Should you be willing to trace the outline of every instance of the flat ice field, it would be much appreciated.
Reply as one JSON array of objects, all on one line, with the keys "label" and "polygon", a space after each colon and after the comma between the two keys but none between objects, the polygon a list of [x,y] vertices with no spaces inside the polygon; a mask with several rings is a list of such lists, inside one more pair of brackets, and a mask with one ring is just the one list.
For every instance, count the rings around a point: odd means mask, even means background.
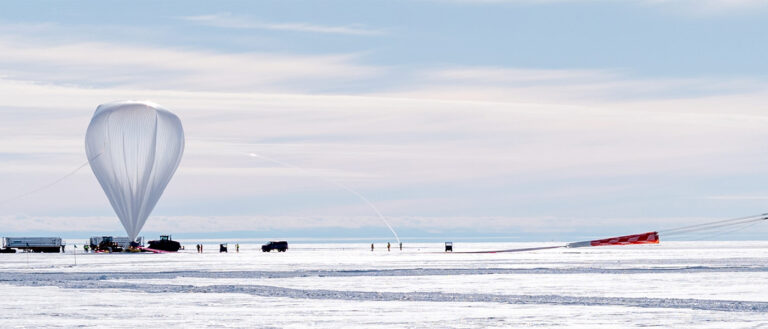
[{"label": "flat ice field", "polygon": [[[367,244],[292,244],[286,253],[262,253],[257,244],[241,244],[240,253],[219,254],[216,244],[207,245],[205,254],[196,254],[193,242],[186,242],[187,250],[176,254],[84,254],[78,249],[76,266],[71,248],[66,254],[0,254],[0,328],[36,328],[107,327],[130,328],[168,327],[189,328],[506,328],[535,327],[596,328],[654,327],[671,328],[768,328],[768,242],[664,242],[660,245],[545,250],[525,253],[487,254],[445,254],[441,244],[405,244],[405,249],[389,251],[380,243],[373,253]],[[484,250],[546,246],[552,243],[455,243],[457,251]]]}]

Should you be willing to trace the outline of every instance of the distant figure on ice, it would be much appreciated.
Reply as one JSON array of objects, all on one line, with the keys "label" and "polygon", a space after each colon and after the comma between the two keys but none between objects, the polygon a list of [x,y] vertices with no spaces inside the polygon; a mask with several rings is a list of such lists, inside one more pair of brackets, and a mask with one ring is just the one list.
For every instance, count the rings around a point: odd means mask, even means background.
[{"label": "distant figure on ice", "polygon": [[196,244],[196,247],[197,253],[200,253],[200,244]]},{"label": "distant figure on ice", "polygon": [[373,253],[374,249],[374,245],[372,242],[371,246],[371,250]]},{"label": "distant figure on ice", "polygon": [[390,247],[391,249],[391,246],[389,242],[388,241],[387,246],[388,251],[391,251]]},{"label": "distant figure on ice", "polygon": [[400,251],[402,251],[403,246],[402,248],[402,241],[401,243],[400,241],[399,246]]},{"label": "distant figure on ice", "polygon": [[239,243],[237,243],[236,246],[236,252],[239,253]]}]

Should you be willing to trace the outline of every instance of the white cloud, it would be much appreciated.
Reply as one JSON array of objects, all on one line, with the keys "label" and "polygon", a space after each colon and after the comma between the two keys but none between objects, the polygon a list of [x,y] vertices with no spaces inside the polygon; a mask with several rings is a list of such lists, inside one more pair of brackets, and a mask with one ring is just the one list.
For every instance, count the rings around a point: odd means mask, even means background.
[{"label": "white cloud", "polygon": [[569,3],[573,3],[577,4],[581,3],[588,4],[600,3],[607,4],[624,4],[637,5],[652,8],[659,8],[685,14],[692,14],[698,16],[714,16],[738,13],[750,13],[756,10],[763,10],[768,8],[768,2],[761,0],[633,0],[623,1],[601,0],[430,0],[433,1],[466,4],[488,5],[499,4],[538,5],[545,5]]},{"label": "white cloud", "polygon": [[711,200],[715,200],[732,201],[730,200],[739,201],[753,201],[768,200],[768,196],[762,195],[719,195],[717,196],[712,196],[700,197],[700,199]]},{"label": "white cloud", "polygon": [[[298,171],[248,157],[249,152],[262,153],[366,192],[385,214],[398,213],[393,220],[397,225],[465,225],[481,223],[489,227],[533,229],[538,225],[561,227],[569,223],[586,224],[589,216],[570,218],[545,214],[538,216],[405,216],[410,213],[429,214],[447,209],[467,213],[478,212],[489,199],[497,206],[511,200],[566,198],[581,200],[598,194],[611,195],[621,191],[612,181],[615,177],[766,175],[764,149],[767,97],[765,84],[747,79],[634,79],[617,70],[542,70],[490,67],[449,67],[414,72],[412,80],[404,80],[400,89],[353,95],[308,93],[332,84],[376,77],[383,69],[361,64],[353,55],[313,56],[266,54],[240,54],[88,42],[54,45],[21,38],[1,37],[0,46],[0,168],[0,200],[51,181],[83,162],[83,134],[97,104],[120,99],[151,99],[173,110],[182,118],[188,142],[182,166],[163,197],[160,207],[184,209],[189,205],[210,204],[214,211],[233,211],[260,197],[290,198],[300,194],[322,197],[346,192]],[[110,213],[109,206],[93,176],[85,169],[62,184],[0,209],[3,214],[35,212],[45,218],[70,218],[68,228],[90,227],[88,221],[79,222],[71,213]],[[306,225],[309,217],[313,226],[352,225],[371,212],[351,197],[325,204],[297,204],[284,210],[287,222]],[[215,229],[206,221],[214,221],[216,230],[241,229],[236,220],[249,218],[254,229],[268,225],[267,215],[253,209],[243,209],[244,216],[194,216],[200,227]],[[479,187],[480,193],[449,198],[430,194]],[[582,178],[587,180],[583,189],[560,185],[559,181]],[[539,190],[519,191],[521,181],[551,185]],[[487,186],[508,193],[498,197],[481,192]],[[157,221],[159,231],[171,228],[175,220]],[[417,195],[386,197],[392,191],[412,191]],[[628,218],[609,225],[633,225]],[[322,210],[324,217],[307,216]]]},{"label": "white cloud", "polygon": [[689,6],[703,8],[718,9],[748,9],[766,7],[766,2],[761,0],[636,0],[636,2],[654,5],[685,6]]},{"label": "white cloud", "polygon": [[447,80],[457,82],[489,84],[498,84],[503,83],[508,84],[517,83],[534,84],[547,83],[560,83],[571,82],[582,83],[586,81],[609,81],[619,78],[618,72],[614,72],[603,70],[584,70],[563,69],[559,70],[551,69],[531,69],[515,68],[493,67],[457,67],[435,70],[431,70],[424,73],[425,77],[435,80]]},{"label": "white cloud", "polygon": [[[697,223],[712,221],[713,218],[701,217],[640,218],[636,217],[584,219],[564,219],[553,217],[518,217],[484,216],[465,217],[461,216],[433,217],[413,216],[397,216],[388,218],[392,225],[402,230],[415,229],[431,231],[438,233],[459,230],[467,230],[471,232],[491,233],[500,231],[515,232],[521,237],[525,237],[525,232],[529,234],[550,234],[566,231],[579,231],[598,239],[606,227],[613,227],[617,235],[625,233],[636,233],[628,223],[642,223],[649,230],[657,230]],[[390,234],[376,216],[152,216],[147,222],[143,231],[185,233],[206,233],[230,230],[234,231],[303,230],[332,227],[351,229],[382,227],[382,237]],[[119,221],[112,216],[68,217],[32,216],[21,215],[19,216],[0,216],[0,222],[5,223],[5,232],[32,231],[36,230],[65,232],[78,231],[103,231],[122,230]]]},{"label": "white cloud", "polygon": [[352,54],[332,55],[304,55],[261,53],[226,53],[97,42],[78,42],[62,44],[54,44],[19,38],[0,37],[0,74],[7,79],[93,86],[111,86],[192,90],[269,91],[292,90],[308,90],[338,87],[357,82],[378,75],[383,69],[356,63],[357,56]]},{"label": "white cloud", "polygon": [[[394,227],[440,225],[443,229],[476,223],[502,230],[536,230],[539,224],[549,229],[570,227],[565,218],[544,213],[525,224],[511,216],[406,216],[455,209],[460,214],[473,211],[489,199],[503,203],[506,199],[482,194],[455,200],[432,199],[427,189],[419,195],[380,199],[378,191],[405,189],[419,190],[433,185],[451,189],[492,183],[514,190],[519,180],[548,182],[582,177],[593,181],[583,190],[559,187],[515,193],[514,199],[583,198],[613,194],[611,177],[679,174],[711,176],[745,173],[765,174],[761,153],[768,116],[761,110],[762,95],[741,95],[741,102],[729,112],[715,111],[721,103],[731,103],[732,95],[722,99],[655,100],[650,104],[596,102],[591,105],[573,105],[517,103],[512,99],[491,101],[463,100],[453,95],[424,94],[405,97],[235,93],[61,86],[0,80],[0,175],[0,200],[52,181],[84,161],[82,146],[84,130],[96,104],[118,99],[153,99],[181,116],[188,142],[183,164],[164,195],[160,208],[186,204],[210,204],[214,210],[231,211],[228,200],[248,200],[279,195],[336,195],[339,200],[317,205],[296,199],[298,206],[285,208],[286,223],[300,227],[313,225],[351,227],[371,211],[336,187],[299,171],[246,156],[255,151],[307,169],[318,176],[336,180],[366,193],[385,214],[395,214]],[[73,212],[110,213],[109,206],[88,168],[59,185],[1,208],[3,214]],[[252,215],[241,217],[213,216],[211,222],[192,218],[193,226],[218,230],[263,229],[275,222],[256,210]],[[146,230],[167,231],[186,217],[164,220],[152,219]],[[60,222],[72,230],[94,229],[102,226],[74,220]],[[589,223],[589,217],[567,219],[573,225]],[[38,223],[44,228],[59,217],[48,215],[51,219]],[[605,225],[635,225],[618,219]],[[366,219],[366,225],[379,225],[376,220]],[[248,218],[247,226],[236,219]]]},{"label": "white cloud", "polygon": [[190,16],[181,17],[180,19],[191,22],[203,25],[223,28],[242,29],[258,29],[282,31],[318,33],[329,34],[354,35],[364,36],[379,35],[386,34],[383,30],[368,29],[364,27],[356,25],[344,26],[331,26],[297,22],[269,23],[230,14],[221,14]]},{"label": "white cloud", "polygon": [[609,103],[625,105],[643,101],[656,101],[665,102],[682,99],[686,100],[712,98],[722,99],[746,96],[750,102],[763,103],[758,95],[768,92],[768,82],[747,78],[633,78],[629,73],[619,70],[555,69],[529,69],[494,67],[445,67],[425,70],[416,75],[410,84],[406,84],[399,88],[381,92],[382,95],[413,98],[446,99],[467,101],[564,104],[596,105]]}]

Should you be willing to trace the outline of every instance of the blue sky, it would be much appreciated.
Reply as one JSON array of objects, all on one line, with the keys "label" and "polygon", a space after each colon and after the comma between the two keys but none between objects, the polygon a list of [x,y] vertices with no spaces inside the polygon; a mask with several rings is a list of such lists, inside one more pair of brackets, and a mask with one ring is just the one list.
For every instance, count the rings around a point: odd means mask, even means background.
[{"label": "blue sky", "polygon": [[[761,1],[683,0],[588,1],[584,0],[407,1],[79,2],[5,2],[0,4],[0,207],[0,221],[8,234],[15,232],[119,232],[121,227],[88,167],[55,186],[11,202],[1,202],[62,176],[84,162],[83,135],[96,105],[119,99],[150,99],[172,110],[183,120],[188,144],[182,164],[144,230],[188,234],[243,231],[243,235],[366,235],[379,233],[386,239],[388,231],[364,203],[329,181],[341,183],[367,195],[405,236],[511,236],[521,239],[567,239],[594,235],[631,233],[764,212],[768,196],[762,183],[768,180],[765,125],[768,121],[768,39],[768,6]],[[299,170],[248,156],[258,153],[304,169]],[[732,238],[754,238],[767,230],[757,227]]]}]

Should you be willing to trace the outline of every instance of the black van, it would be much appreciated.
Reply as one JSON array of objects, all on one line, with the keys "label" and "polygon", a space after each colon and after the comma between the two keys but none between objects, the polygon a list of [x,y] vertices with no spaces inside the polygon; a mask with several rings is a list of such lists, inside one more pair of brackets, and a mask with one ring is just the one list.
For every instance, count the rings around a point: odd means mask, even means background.
[{"label": "black van", "polygon": [[285,252],[288,248],[288,243],[285,241],[271,241],[267,244],[263,245],[262,246],[261,248],[263,252],[269,252],[273,250],[277,250],[279,252]]}]

